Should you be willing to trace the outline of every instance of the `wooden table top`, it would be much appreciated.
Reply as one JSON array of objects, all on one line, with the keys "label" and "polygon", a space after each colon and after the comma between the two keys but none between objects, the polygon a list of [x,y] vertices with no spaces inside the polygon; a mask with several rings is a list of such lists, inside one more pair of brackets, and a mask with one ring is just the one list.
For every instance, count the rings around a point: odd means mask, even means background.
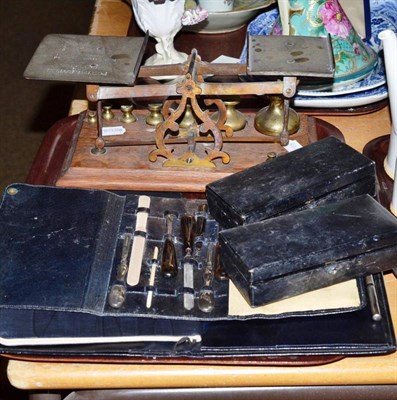
[{"label": "wooden table top", "polygon": [[[263,366],[259,367],[243,366],[217,366],[138,364],[105,364],[42,362],[9,360],[8,377],[12,385],[21,389],[100,389],[111,388],[220,387],[265,386],[292,386],[397,384],[397,353],[383,356],[359,357],[348,357],[336,362],[320,366],[288,367]],[[391,123],[389,111],[386,107],[375,112],[363,115],[323,116],[320,117],[339,128],[345,136],[346,142],[356,149],[362,151],[366,143],[377,137],[390,133]],[[95,11],[91,27],[91,34],[121,36],[126,35],[132,14],[130,6],[122,0],[97,0]],[[397,279],[390,273],[385,275],[385,280],[394,327],[397,327]],[[77,112],[86,108],[86,100],[75,100],[70,111]]]}]

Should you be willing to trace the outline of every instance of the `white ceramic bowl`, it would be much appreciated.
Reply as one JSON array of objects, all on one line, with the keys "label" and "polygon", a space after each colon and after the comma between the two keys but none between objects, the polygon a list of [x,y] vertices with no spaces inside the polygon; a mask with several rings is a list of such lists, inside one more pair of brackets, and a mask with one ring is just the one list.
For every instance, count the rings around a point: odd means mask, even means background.
[{"label": "white ceramic bowl", "polygon": [[234,0],[234,8],[232,11],[224,12],[210,12],[208,18],[204,21],[198,24],[184,27],[184,30],[206,34],[212,34],[232,32],[244,26],[258,14],[263,9],[276,2],[276,0]]}]

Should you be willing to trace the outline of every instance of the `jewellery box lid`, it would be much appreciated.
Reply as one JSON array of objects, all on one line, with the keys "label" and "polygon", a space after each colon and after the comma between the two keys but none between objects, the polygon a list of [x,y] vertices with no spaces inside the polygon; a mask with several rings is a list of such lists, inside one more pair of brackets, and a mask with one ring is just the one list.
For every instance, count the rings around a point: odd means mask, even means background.
[{"label": "jewellery box lid", "polygon": [[[227,268],[236,268],[248,285],[288,275],[293,279],[293,274],[303,271],[309,271],[329,263],[381,249],[396,246],[396,261],[397,259],[397,219],[392,215],[369,195],[363,195],[333,203],[329,203],[315,208],[277,217],[251,224],[221,231],[220,240],[227,248],[228,252],[233,254],[235,264]],[[383,265],[379,261],[378,270],[391,268]]]},{"label": "jewellery box lid", "polygon": [[355,182],[369,178],[374,184],[370,186],[375,188],[375,167],[372,161],[351,147],[333,137],[329,137],[304,147],[211,183],[207,186],[206,191],[210,212],[221,224],[227,220],[224,226],[232,226],[250,223],[269,218],[298,207],[306,203],[348,186]]}]

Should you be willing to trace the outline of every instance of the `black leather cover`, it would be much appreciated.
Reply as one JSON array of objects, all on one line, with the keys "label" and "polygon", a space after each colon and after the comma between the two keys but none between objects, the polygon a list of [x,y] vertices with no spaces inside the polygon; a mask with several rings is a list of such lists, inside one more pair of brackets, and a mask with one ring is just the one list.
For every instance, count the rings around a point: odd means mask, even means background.
[{"label": "black leather cover", "polygon": [[384,288],[382,275],[377,274],[375,280],[382,320],[374,323],[369,305],[354,312],[304,317],[290,317],[279,319],[257,319],[242,321],[233,320],[213,321],[195,321],[143,318],[99,317],[91,314],[73,313],[65,313],[41,310],[0,310],[0,336],[17,337],[76,337],[89,336],[96,337],[141,335],[148,334],[201,334],[202,343],[181,342],[177,344],[149,342],[143,343],[102,343],[78,345],[38,346],[0,346],[1,353],[21,358],[34,356],[48,358],[84,358],[92,360],[102,360],[157,361],[174,359],[174,362],[196,362],[221,363],[224,359],[237,363],[248,363],[260,360],[275,360],[279,357],[297,361],[296,357],[324,356],[329,355],[369,355],[384,354],[396,351],[395,339]]},{"label": "black leather cover", "polygon": [[[120,308],[112,308],[108,301],[108,294],[113,284],[118,284],[117,273],[125,233],[134,234],[137,215],[139,195],[134,193],[123,195],[101,190],[66,189],[15,184],[7,189],[2,203],[0,217],[0,248],[4,255],[0,269],[0,287],[1,299],[0,308],[26,308],[89,313],[99,315],[146,316],[150,315],[173,318],[208,319],[224,318],[227,314],[227,301],[221,301],[227,297],[228,283],[213,281],[213,287],[217,300],[217,308],[210,314],[201,313],[197,307],[190,311],[184,310],[182,298],[185,292],[182,262],[185,255],[182,242],[180,221],[182,215],[195,213],[206,200],[191,200],[151,195],[151,200],[147,228],[146,243],[139,283],[135,286],[129,286],[125,302]],[[178,275],[174,278],[164,278],[157,272],[151,309],[146,307],[153,250],[156,245],[160,251],[159,262],[166,232],[165,217],[166,213],[173,213],[176,217],[173,224],[173,235],[178,263]],[[209,244],[217,242],[218,224],[207,215],[200,254],[194,258],[194,289],[196,296],[203,284],[203,273]]]},{"label": "black leather cover", "polygon": [[328,137],[304,147],[211,183],[205,188],[210,212],[219,223],[225,228],[248,224],[286,213],[316,206],[328,202],[336,201],[346,198],[366,194],[375,195],[376,189],[375,167],[374,162],[344,143],[333,137]]},{"label": "black leather cover", "polygon": [[[182,309],[178,304],[172,311],[154,307],[155,313],[133,312],[128,305],[118,310],[108,309],[107,293],[115,277],[121,245],[121,232],[134,225],[138,194],[129,193],[121,195],[99,190],[65,189],[15,184],[8,188],[4,197],[0,214],[0,336],[3,340],[28,339],[28,344],[0,346],[1,353],[19,357],[57,357],[143,361],[166,360],[197,362],[221,362],[244,363],[260,359],[290,358],[332,355],[381,354],[395,351],[395,340],[381,273],[374,277],[382,319],[374,323],[365,293],[362,306],[349,312],[287,315],[276,318],[257,317],[250,319],[229,318],[224,314],[213,317],[200,314],[177,314]],[[197,203],[185,199],[152,197],[148,236],[149,247],[162,241],[163,225],[155,222],[162,219],[165,209],[196,209]],[[143,272],[141,284],[129,294],[135,299],[146,296],[142,283],[147,280],[147,271]],[[216,238],[217,228],[210,216],[205,238],[208,242]],[[175,335],[183,338],[177,342],[157,340],[158,335]],[[51,339],[70,338],[72,343],[51,346]],[[223,283],[218,283],[216,289],[217,301],[221,302],[224,295]],[[136,337],[135,341],[107,343],[111,338]],[[94,344],[77,344],[72,341],[92,337]],[[163,305],[171,297],[180,295],[178,291],[164,296]],[[201,341],[184,339],[199,334]],[[48,343],[33,344],[36,339],[46,339]],[[152,337],[147,341],[140,341],[139,337],[144,335]]]},{"label": "black leather cover", "polygon": [[397,259],[397,219],[368,194],[335,202],[327,203],[317,207],[222,231],[219,235],[221,255],[226,271],[249,303],[253,306],[259,306],[354,278],[393,269]]}]

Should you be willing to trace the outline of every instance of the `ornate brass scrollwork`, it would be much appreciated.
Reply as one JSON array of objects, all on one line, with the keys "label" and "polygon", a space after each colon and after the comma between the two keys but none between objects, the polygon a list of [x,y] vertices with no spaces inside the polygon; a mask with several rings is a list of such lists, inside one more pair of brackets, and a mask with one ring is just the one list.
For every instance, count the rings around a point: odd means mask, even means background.
[{"label": "ornate brass scrollwork", "polygon": [[[211,161],[220,157],[225,164],[230,163],[230,156],[222,150],[223,143],[222,132],[228,137],[233,136],[233,129],[225,125],[226,119],[226,108],[223,102],[218,99],[205,99],[203,103],[207,106],[215,105],[218,109],[219,116],[218,121],[214,121],[210,118],[210,114],[209,110],[202,110],[198,102],[197,97],[201,95],[200,81],[202,81],[202,77],[194,78],[194,68],[190,68],[184,79],[177,87],[176,92],[182,96],[179,100],[168,100],[164,102],[162,113],[164,118],[163,122],[157,125],[155,139],[157,148],[149,154],[149,160],[153,162],[160,156],[166,158],[163,166],[183,166],[216,168],[215,162]],[[187,130],[187,150],[181,155],[176,155],[175,148],[167,146],[170,142],[165,143],[165,137],[172,132],[180,132],[181,128],[177,122],[185,112],[186,108],[189,103],[196,120]],[[203,137],[208,137],[209,134],[213,137],[212,146],[205,149],[206,157],[201,157],[195,152],[197,140]],[[193,54],[191,63],[195,63],[195,54]],[[177,104],[177,109],[172,108],[172,104]]]}]

